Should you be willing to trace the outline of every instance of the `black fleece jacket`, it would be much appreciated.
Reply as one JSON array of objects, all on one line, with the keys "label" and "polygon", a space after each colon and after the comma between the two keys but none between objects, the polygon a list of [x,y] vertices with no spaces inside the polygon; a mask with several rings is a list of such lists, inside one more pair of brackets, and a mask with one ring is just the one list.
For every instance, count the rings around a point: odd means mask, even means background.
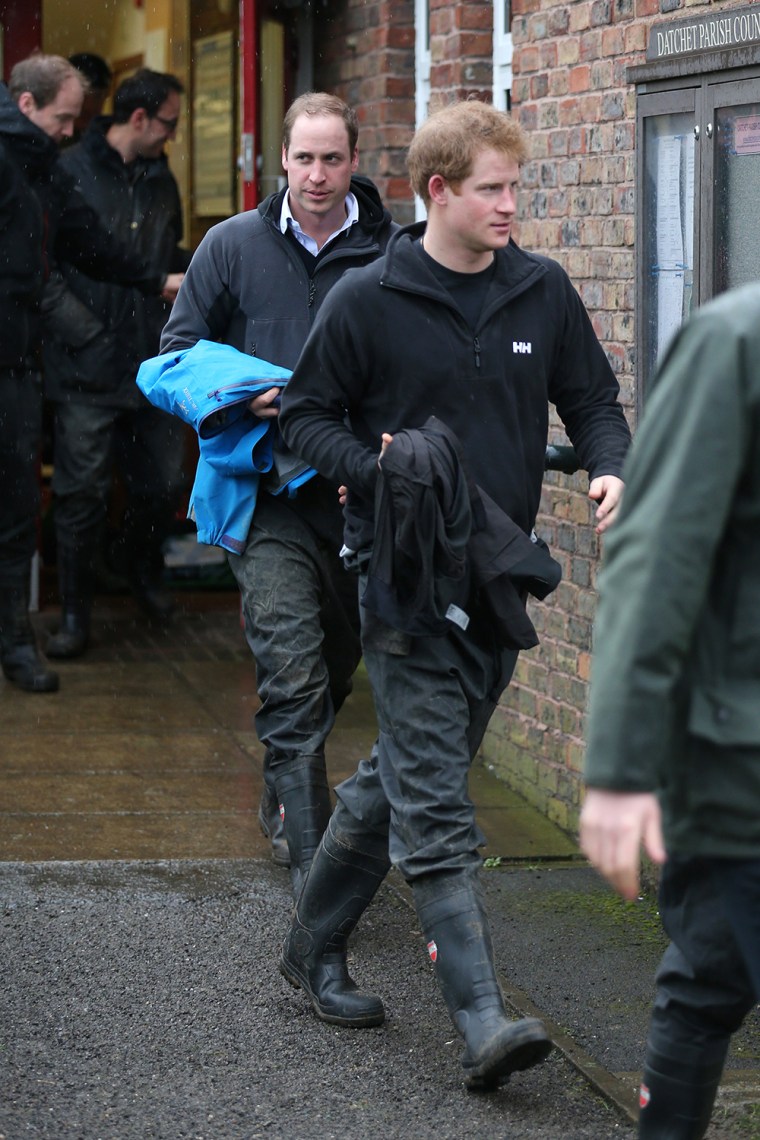
[{"label": "black fleece jacket", "polygon": [[327,297],[283,397],[280,424],[289,447],[334,482],[348,485],[345,543],[357,551],[372,544],[374,490],[382,433],[421,427],[432,414],[456,432],[475,482],[528,534],[534,523],[539,506],[547,440],[549,403],[554,403],[582,464],[592,478],[602,474],[620,475],[631,435],[618,400],[618,385],[581,301],[562,268],[552,260],[527,253],[514,244],[496,253],[494,272],[476,329],[470,328],[448,291],[439,283],[419,248],[424,222],[395,233],[383,258],[361,272],[348,272]]}]

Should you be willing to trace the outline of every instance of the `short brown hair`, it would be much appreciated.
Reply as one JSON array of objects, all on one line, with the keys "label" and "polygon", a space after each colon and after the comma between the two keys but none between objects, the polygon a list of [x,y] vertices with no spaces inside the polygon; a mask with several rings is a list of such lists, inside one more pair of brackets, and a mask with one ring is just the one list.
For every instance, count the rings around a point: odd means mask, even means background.
[{"label": "short brown hair", "polygon": [[86,78],[64,57],[37,52],[15,64],[10,74],[8,88],[12,99],[16,102],[24,92],[30,92],[38,109],[47,106],[55,100],[66,80],[75,77],[80,83],[84,92],[87,86]]},{"label": "short brown hair", "polygon": [[407,164],[412,188],[428,207],[430,202],[428,186],[431,177],[438,173],[455,189],[471,174],[475,156],[485,149],[493,149],[506,155],[521,165],[528,159],[527,138],[523,129],[509,114],[477,100],[467,100],[450,105],[434,113],[415,133],[407,155]]},{"label": "short brown hair", "polygon": [[347,129],[350,153],[352,157],[357,147],[359,128],[356,112],[337,96],[323,92],[308,92],[296,98],[287,111],[283,123],[283,147],[287,153],[290,145],[292,131],[295,121],[300,115],[315,116],[336,116],[342,119]]}]

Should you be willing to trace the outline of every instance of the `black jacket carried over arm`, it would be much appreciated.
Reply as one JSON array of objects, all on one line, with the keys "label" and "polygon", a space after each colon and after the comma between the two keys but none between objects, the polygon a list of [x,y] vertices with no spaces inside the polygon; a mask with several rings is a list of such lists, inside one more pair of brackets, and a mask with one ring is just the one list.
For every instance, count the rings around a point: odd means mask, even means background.
[{"label": "black jacket carried over arm", "polygon": [[537,635],[524,607],[527,594],[543,599],[559,584],[562,572],[543,542],[527,535],[473,482],[456,435],[432,416],[420,429],[398,431],[383,455],[376,493],[374,538],[362,605],[393,628],[413,636],[442,636],[454,625],[465,629],[476,612],[488,622],[502,648],[523,649],[538,645]]}]

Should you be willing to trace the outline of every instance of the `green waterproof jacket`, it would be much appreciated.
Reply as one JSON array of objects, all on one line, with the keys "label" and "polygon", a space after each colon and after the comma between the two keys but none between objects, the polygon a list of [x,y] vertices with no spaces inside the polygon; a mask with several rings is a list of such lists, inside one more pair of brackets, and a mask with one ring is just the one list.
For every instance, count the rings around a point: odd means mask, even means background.
[{"label": "green waterproof jacket", "polygon": [[627,791],[661,791],[668,851],[719,856],[756,857],[760,854],[760,282],[734,290],[703,306],[679,333],[668,352],[626,464],[626,485],[620,517],[607,536],[595,633],[585,782],[590,786]]}]

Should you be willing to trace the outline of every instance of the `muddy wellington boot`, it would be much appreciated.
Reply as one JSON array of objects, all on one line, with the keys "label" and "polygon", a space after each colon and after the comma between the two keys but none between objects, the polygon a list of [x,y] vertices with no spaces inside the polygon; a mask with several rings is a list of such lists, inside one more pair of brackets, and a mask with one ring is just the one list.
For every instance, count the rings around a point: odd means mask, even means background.
[{"label": "muddy wellington boot", "polygon": [[297,767],[290,767],[283,772],[275,771],[275,783],[279,810],[289,854],[293,895],[297,900],[304,879],[308,871],[331,814],[332,808],[323,754],[315,754],[298,757]]},{"label": "muddy wellington boot", "polygon": [[304,990],[319,1018],[328,1023],[351,1028],[365,1028],[382,1024],[385,1017],[383,1003],[378,996],[359,989],[349,975],[347,967],[347,942],[361,916],[374,897],[390,866],[387,854],[387,837],[369,833],[358,840],[362,849],[358,848],[356,835],[340,832],[340,804],[324,834],[296,905],[291,927],[282,950],[280,971],[291,985]]},{"label": "muddy wellington boot", "polygon": [[24,691],[38,693],[58,691],[60,678],[50,667],[38,649],[35,633],[29,617],[29,596],[28,579],[25,575],[23,580],[0,585],[0,661],[5,679]]},{"label": "muddy wellington boot", "polygon": [[270,766],[270,751],[266,751],[263,767],[263,787],[258,812],[258,820],[261,832],[270,841],[272,861],[277,865],[286,868],[290,868],[290,855],[285,835],[274,779]]},{"label": "muddy wellington boot", "polygon": [[453,1022],[466,1044],[461,1058],[467,1087],[475,1091],[488,1091],[507,1081],[511,1073],[529,1068],[543,1061],[551,1051],[552,1044],[542,1023],[536,1018],[511,1019],[507,1013],[494,965],[492,942],[477,880],[470,871],[425,876],[412,883],[415,906],[443,996]]}]

